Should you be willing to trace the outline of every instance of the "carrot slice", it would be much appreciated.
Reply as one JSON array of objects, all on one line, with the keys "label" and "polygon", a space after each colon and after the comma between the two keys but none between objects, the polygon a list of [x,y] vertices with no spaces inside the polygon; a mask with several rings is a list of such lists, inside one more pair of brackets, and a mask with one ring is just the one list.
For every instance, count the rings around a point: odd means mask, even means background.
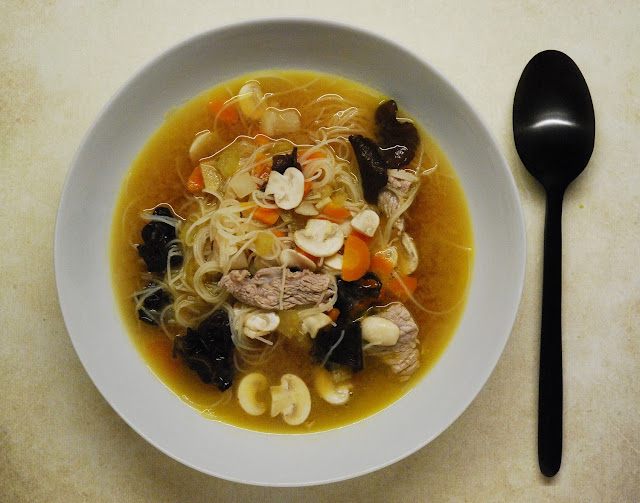
[{"label": "carrot slice", "polygon": [[353,228],[351,234],[359,238],[368,244],[372,241],[373,241],[373,237],[368,236],[354,229]]},{"label": "carrot slice", "polygon": [[312,187],[313,181],[309,180],[305,180],[304,185],[303,195],[305,196],[310,192]]},{"label": "carrot slice", "polygon": [[259,207],[253,214],[253,218],[262,222],[268,225],[272,225],[276,223],[280,216],[280,210],[271,208],[267,208]]},{"label": "carrot slice", "polygon": [[323,209],[323,213],[330,218],[336,220],[343,220],[347,218],[351,215],[350,211],[346,208],[331,201]]},{"label": "carrot slice", "polygon": [[413,277],[407,276],[399,276],[390,280],[387,286],[390,291],[403,302],[407,300],[410,294],[412,295],[415,291],[417,287],[417,279]]},{"label": "carrot slice", "polygon": [[229,105],[225,106],[225,100],[216,100],[208,104],[208,108],[210,113],[215,116],[217,115],[224,122],[230,124],[236,124],[239,120],[239,116],[237,111],[235,105]]},{"label": "carrot slice", "polygon": [[342,273],[342,278],[346,281],[354,281],[360,279],[370,267],[370,253],[367,245],[362,239],[352,234],[345,239],[343,258]]},{"label": "carrot slice", "polygon": [[392,261],[385,257],[382,252],[377,252],[379,253],[374,254],[371,259],[370,270],[376,274],[383,283],[387,283],[390,279],[395,266]]},{"label": "carrot slice", "polygon": [[326,312],[326,314],[331,318],[331,320],[335,322],[339,316],[340,314],[340,310],[336,308],[333,308]]},{"label": "carrot slice", "polygon": [[276,237],[281,238],[286,237],[287,235],[287,233],[279,230],[271,230],[271,231]]},{"label": "carrot slice", "polygon": [[319,260],[319,258],[305,251],[299,247],[296,247],[295,251],[308,258],[317,264],[317,263]]},{"label": "carrot slice", "polygon": [[197,192],[202,190],[205,185],[201,167],[199,164],[192,172],[187,182],[187,187],[189,191],[193,192]]},{"label": "carrot slice", "polygon": [[262,146],[272,141],[268,136],[262,133],[259,133],[255,135],[254,140],[259,146]]}]

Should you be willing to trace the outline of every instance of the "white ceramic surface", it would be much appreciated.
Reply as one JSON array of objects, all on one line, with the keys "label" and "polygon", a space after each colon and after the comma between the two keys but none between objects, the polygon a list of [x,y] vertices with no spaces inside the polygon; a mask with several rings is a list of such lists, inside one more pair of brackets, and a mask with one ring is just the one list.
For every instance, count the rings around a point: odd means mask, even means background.
[{"label": "white ceramic surface", "polygon": [[[511,172],[494,138],[468,102],[438,71],[407,50],[377,35],[333,22],[304,19],[279,19],[245,22],[203,33],[175,46],[146,65],[124,85],[103,110],[81,144],[66,181],[59,208],[54,242],[56,282],[63,315],[76,352],[97,388],[121,417],[136,431],[161,451],[196,469],[226,479],[258,485],[287,486],[319,484],[353,477],[383,467],[408,455],[434,439],[466,409],[488,379],[506,343],[516,315],[523,286],[525,259],[525,238],[522,211]],[[300,435],[276,435],[248,431],[205,419],[181,401],[150,372],[134,348],[115,309],[109,274],[108,246],[114,204],[123,179],[137,153],[162,122],[165,112],[216,84],[245,73],[272,68],[311,69],[340,75],[362,82],[393,97],[435,137],[456,170],[465,191],[472,215],[476,249],[474,273],[466,311],[454,339],[432,371],[404,398],[378,414],[350,426],[326,432]]]}]

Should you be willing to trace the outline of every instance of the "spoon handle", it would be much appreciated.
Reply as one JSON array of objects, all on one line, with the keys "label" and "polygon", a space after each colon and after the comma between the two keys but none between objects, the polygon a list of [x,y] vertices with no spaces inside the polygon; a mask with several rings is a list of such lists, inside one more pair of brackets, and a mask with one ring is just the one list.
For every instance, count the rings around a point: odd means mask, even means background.
[{"label": "spoon handle", "polygon": [[540,352],[538,428],[538,455],[540,470],[547,477],[553,477],[560,468],[562,452],[562,428],[563,394],[561,327],[561,303],[562,237],[561,226],[563,190],[548,190],[544,239],[544,261]]}]

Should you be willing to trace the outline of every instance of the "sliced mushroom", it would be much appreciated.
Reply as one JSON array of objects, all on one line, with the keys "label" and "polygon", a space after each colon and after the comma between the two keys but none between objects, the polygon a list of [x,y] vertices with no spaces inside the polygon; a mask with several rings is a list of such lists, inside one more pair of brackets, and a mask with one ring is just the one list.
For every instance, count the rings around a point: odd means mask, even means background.
[{"label": "sliced mushroom", "polygon": [[317,267],[315,262],[309,258],[301,254],[294,250],[290,249],[284,249],[280,254],[279,259],[281,264],[288,268],[297,268],[302,270],[306,269],[308,270],[315,271],[316,267]]},{"label": "sliced mushroom", "polygon": [[283,175],[276,171],[271,171],[267,185],[265,189],[265,194],[273,194],[276,205],[282,209],[289,210],[298,206],[301,202],[304,195],[304,175],[298,168],[290,167],[285,170]]},{"label": "sliced mushroom", "polygon": [[400,274],[407,275],[412,274],[418,267],[419,260],[417,248],[413,239],[406,233],[402,233],[401,240],[401,246],[402,244],[400,259],[398,266]]},{"label": "sliced mushroom", "polygon": [[317,335],[320,330],[332,324],[332,319],[327,315],[323,313],[318,313],[307,317],[303,319],[302,324],[303,330],[310,335],[313,340]]},{"label": "sliced mushroom", "polygon": [[292,374],[286,374],[282,376],[280,386],[270,386],[272,400],[271,409],[271,416],[274,417],[281,413],[286,424],[295,425],[301,424],[306,420],[309,415],[311,407],[311,399],[309,391],[304,381],[297,376]]},{"label": "sliced mushroom", "polygon": [[342,247],[344,243],[344,235],[338,224],[322,219],[309,219],[304,229],[299,230],[295,232],[293,238],[296,245],[306,252],[317,257],[328,257],[337,253]]},{"label": "sliced mushroom", "polygon": [[370,343],[370,345],[391,346],[395,345],[397,343],[400,333],[398,325],[385,318],[377,316],[370,316],[363,319],[361,323],[362,338]]},{"label": "sliced mushroom", "polygon": [[316,370],[314,382],[315,388],[318,394],[327,402],[333,405],[342,405],[348,402],[351,395],[351,390],[354,386],[349,382],[341,382],[339,383],[334,380],[332,373],[321,367]]},{"label": "sliced mushroom", "polygon": [[304,201],[294,209],[295,213],[306,216],[315,216],[319,214],[319,212],[311,201]]},{"label": "sliced mushroom", "polygon": [[215,153],[215,135],[207,129],[197,135],[193,141],[189,149],[189,157],[194,164],[202,159],[210,156]]},{"label": "sliced mushroom", "polygon": [[263,414],[266,410],[265,404],[259,400],[257,396],[261,391],[266,390],[267,386],[267,379],[263,374],[255,372],[247,375],[240,381],[237,392],[238,399],[241,406],[244,411],[251,415],[256,416]]},{"label": "sliced mushroom", "polygon": [[261,312],[250,315],[244,322],[244,332],[247,337],[254,339],[264,336],[274,331],[279,327],[280,319],[276,313],[270,312]]},{"label": "sliced mushroom", "polygon": [[374,210],[366,209],[356,215],[351,221],[351,226],[358,231],[367,236],[373,237],[380,223],[379,215]]},{"label": "sliced mushroom", "polygon": [[249,81],[243,85],[239,92],[238,104],[241,111],[248,118],[256,120],[260,119],[264,113],[266,109],[265,97],[260,85],[257,81]]},{"label": "sliced mushroom", "polygon": [[343,259],[343,255],[338,253],[329,257],[325,258],[323,265],[332,270],[341,272],[342,270]]}]

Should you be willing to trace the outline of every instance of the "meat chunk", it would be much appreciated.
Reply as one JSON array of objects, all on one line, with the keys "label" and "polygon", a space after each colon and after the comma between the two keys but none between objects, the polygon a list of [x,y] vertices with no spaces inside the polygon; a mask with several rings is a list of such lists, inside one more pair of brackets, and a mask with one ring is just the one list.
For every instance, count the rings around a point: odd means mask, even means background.
[{"label": "meat chunk", "polygon": [[[388,180],[387,186],[395,189],[404,195],[406,195],[410,191],[413,186],[414,182],[412,179],[415,176],[403,170],[393,169],[387,170]],[[414,180],[417,181],[417,178]]]},{"label": "meat chunk", "polygon": [[366,353],[377,356],[397,374],[402,382],[407,380],[420,365],[420,352],[418,346],[419,342],[417,338],[418,332],[418,327],[406,307],[399,303],[394,303],[381,312],[376,315],[386,319],[397,325],[401,331],[397,343],[392,346],[372,346],[366,349]]},{"label": "meat chunk", "polygon": [[[293,272],[283,267],[272,267],[262,269],[252,276],[248,270],[234,270],[225,275],[220,279],[219,284],[238,300],[248,305],[267,310],[289,309],[299,305],[315,304],[326,300],[334,293],[329,289],[330,275],[323,273],[316,273],[306,270]],[[283,278],[284,276],[284,293],[283,291]],[[282,305],[280,302],[282,293]]]},{"label": "meat chunk", "polygon": [[[388,217],[394,214],[400,205],[400,199],[393,191],[385,189],[379,194],[378,201],[378,206],[384,214]],[[399,216],[393,225],[401,232],[403,231],[405,226],[404,217]]]}]

